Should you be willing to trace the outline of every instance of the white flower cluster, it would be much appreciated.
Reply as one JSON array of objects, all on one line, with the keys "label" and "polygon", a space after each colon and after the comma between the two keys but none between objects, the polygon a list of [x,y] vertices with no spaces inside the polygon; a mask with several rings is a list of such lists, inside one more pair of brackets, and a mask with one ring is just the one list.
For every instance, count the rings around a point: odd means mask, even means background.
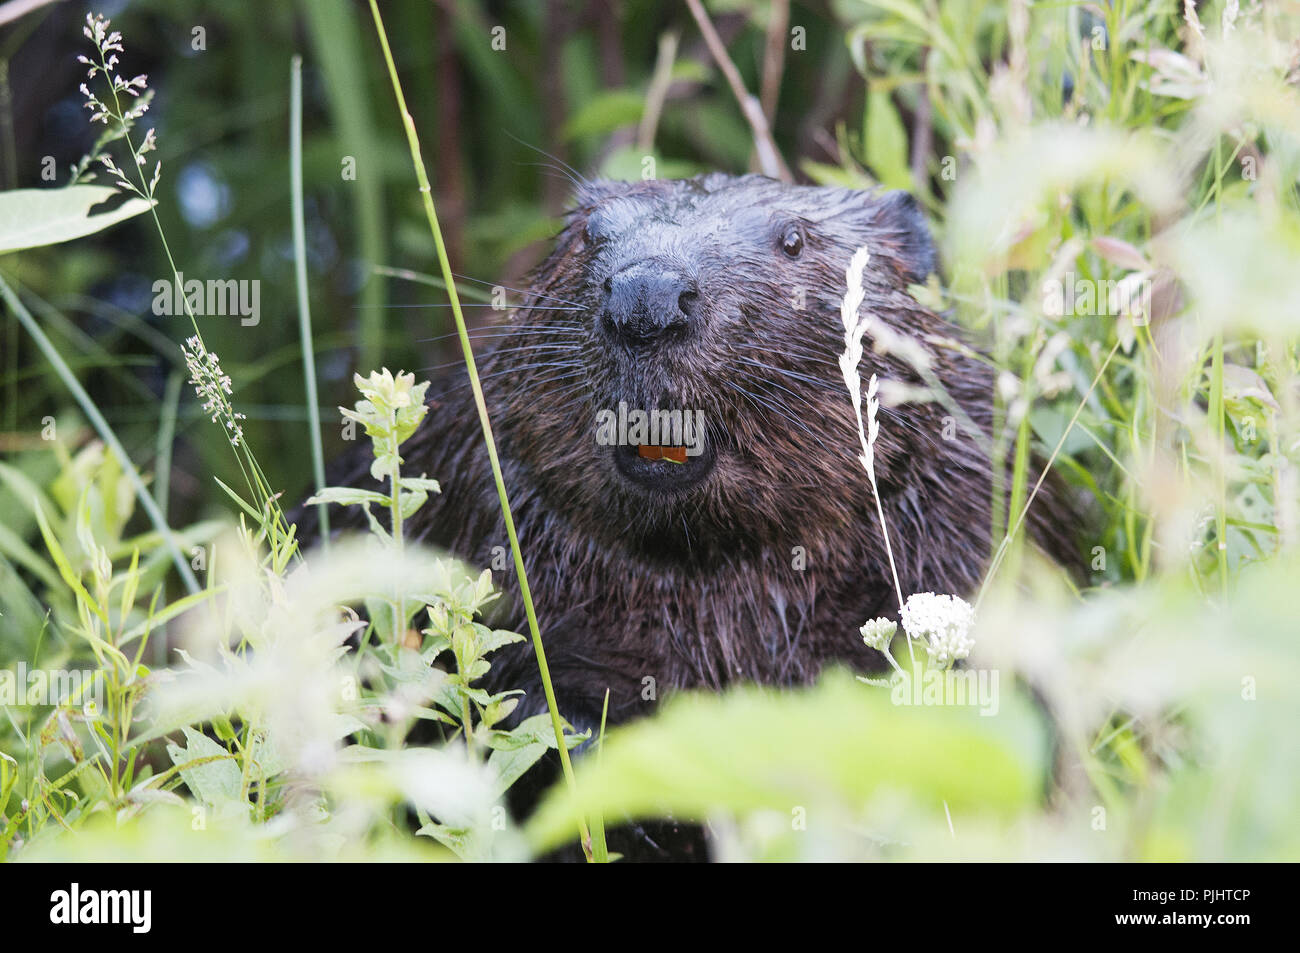
[{"label": "white flower cluster", "polygon": [[[85,81],[78,87],[87,101],[82,105],[92,112],[90,123],[101,122],[107,125],[114,119],[121,136],[125,136],[136,120],[142,117],[149,108],[149,96],[142,96],[147,90],[147,77],[144,73],[127,80],[115,72],[118,61],[117,52],[123,52],[122,35],[117,31],[108,32],[110,21],[97,14],[87,14],[83,34],[95,44],[98,55],[98,63],[85,55],[77,55],[77,61],[88,67],[87,76],[91,81],[100,73],[110,85],[112,104],[100,99]],[[128,179],[109,154],[103,153],[95,156],[123,187],[147,197],[152,196],[160,175],[161,163],[156,164],[147,192],[143,192]],[[150,128],[139,148],[131,150],[136,163],[142,167],[145,163],[144,155],[156,149],[155,130]],[[119,94],[130,97],[127,108],[123,109]]]},{"label": "white flower cluster", "polygon": [[908,596],[900,614],[901,622],[909,638],[924,644],[934,664],[945,667],[955,660],[967,658],[975,642],[969,633],[974,621],[974,609],[959,597],[926,592]]},{"label": "white flower cluster", "polygon": [[891,640],[897,629],[897,623],[891,619],[880,617],[869,621],[861,627],[860,632],[866,645],[876,651],[887,652]]},{"label": "white flower cluster", "polygon": [[227,428],[232,446],[238,447],[244,435],[239,420],[246,419],[246,415],[235,412],[228,398],[232,393],[232,380],[222,371],[216,352],[208,352],[198,336],[190,336],[182,347],[190,374],[190,382],[194,385],[196,394],[203,402],[203,412],[210,414],[213,423],[221,422]]}]

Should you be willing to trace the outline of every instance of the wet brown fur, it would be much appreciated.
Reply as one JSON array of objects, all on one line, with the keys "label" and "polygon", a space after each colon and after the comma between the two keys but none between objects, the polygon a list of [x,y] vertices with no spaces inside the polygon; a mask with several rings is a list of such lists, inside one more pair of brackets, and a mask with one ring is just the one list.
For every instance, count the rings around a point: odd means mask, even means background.
[{"label": "wet brown fur", "polygon": [[[991,430],[992,373],[987,364],[934,341],[962,334],[906,292],[935,266],[928,231],[910,196],[785,185],[757,176],[710,175],[686,181],[584,185],[553,251],[532,275],[525,303],[507,318],[510,331],[481,360],[480,370],[560,707],[580,727],[596,726],[607,687],[612,723],[644,714],[674,688],[720,688],[743,679],[783,685],[807,682],[830,662],[876,670],[880,662],[856,634],[865,619],[896,613],[897,603],[870,487],[863,471],[854,416],[837,364],[844,340],[839,312],[849,257],[863,243],[870,249],[863,312],[925,346],[947,391],[986,434]],[[988,563],[992,470],[979,440],[954,428],[938,403],[912,402],[882,409],[876,468],[903,592],[973,593]],[[498,561],[508,543],[476,413],[467,386],[436,397],[421,431],[404,452],[406,471],[440,479],[443,488],[407,527],[411,535],[448,548],[479,567]],[[717,451],[717,466],[704,482],[682,493],[654,494],[620,476],[595,438],[596,413],[624,399],[631,406],[701,408]],[[698,324],[691,339],[639,355],[611,346],[596,325],[604,277],[630,262],[651,259],[685,270],[699,283]],[[527,690],[520,716],[545,709],[530,644],[499,651],[491,678],[497,687]],[[1038,543],[1067,563],[1076,557],[1066,537],[1073,523],[1060,497],[1051,491],[1035,503],[1030,529]],[[921,384],[906,360],[873,352],[868,330],[861,377]],[[503,615],[496,623],[527,631],[508,556]],[[805,234],[803,252],[793,260],[781,251],[781,235],[793,223]]]}]

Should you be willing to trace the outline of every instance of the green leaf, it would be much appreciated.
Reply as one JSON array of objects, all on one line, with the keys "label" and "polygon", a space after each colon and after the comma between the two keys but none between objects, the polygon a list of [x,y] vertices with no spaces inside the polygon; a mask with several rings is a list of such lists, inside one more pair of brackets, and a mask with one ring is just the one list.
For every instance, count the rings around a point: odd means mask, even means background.
[{"label": "green leaf", "polygon": [[414,491],[399,491],[399,506],[403,520],[408,519],[413,516],[428,499],[428,494],[422,490]]},{"label": "green leaf", "polygon": [[26,569],[48,586],[52,588],[58,585],[59,576],[51,566],[39,557],[28,545],[25,541],[4,524],[0,524],[0,555],[6,556],[14,562]]},{"label": "green leaf", "polygon": [[226,590],[227,584],[223,583],[182,598],[169,604],[163,609],[130,629],[118,641],[118,645],[124,645],[143,635],[156,629],[177,616]]},{"label": "green leaf", "polygon": [[326,487],[308,499],[306,505],[313,505],[319,503],[333,503],[341,505],[359,505],[373,503],[383,506],[389,506],[392,500],[385,494],[374,491],[344,487]]},{"label": "green leaf", "polygon": [[55,189],[23,189],[0,192],[0,254],[17,250],[52,245],[93,234],[149,210],[152,203],[107,186],[76,185]]},{"label": "green leaf", "polygon": [[63,580],[81,602],[94,612],[107,627],[109,623],[107,611],[90,595],[81,582],[80,575],[72,567],[64,550],[54,535],[44,514],[37,502],[34,509],[42,536]]},{"label": "green leaf", "polygon": [[440,486],[437,480],[424,478],[404,477],[399,478],[399,486],[404,489],[415,490],[422,490],[427,492],[440,493]]},{"label": "green leaf", "polygon": [[570,140],[603,135],[624,126],[639,123],[644,109],[644,96],[635,90],[616,89],[597,94],[587,101],[569,120],[562,128],[560,137]]},{"label": "green leaf", "polygon": [[556,748],[554,734],[549,713],[543,713],[525,720],[509,733],[500,732],[492,734],[490,742],[494,749],[488,760],[488,768],[495,775],[497,796],[502,795],[551,748]]},{"label": "green leaf", "polygon": [[883,90],[873,90],[868,95],[867,115],[865,126],[865,159],[867,164],[883,184],[889,187],[907,190],[913,187],[908,160],[908,144],[907,135],[887,92]]},{"label": "green leaf", "polygon": [[[185,727],[183,731],[187,741],[185,748],[169,743],[166,749],[174,764],[180,766],[180,773],[190,791],[199,799],[212,806],[241,801],[241,772],[231,755],[225,748],[191,728]],[[198,764],[191,763],[213,758],[217,759]]]},{"label": "green leaf", "polygon": [[213,479],[234,502],[257,523],[260,524],[262,519],[262,514],[260,514],[235,491],[220,479],[214,476]]},{"label": "green leaf", "polygon": [[506,645],[527,641],[523,635],[507,630],[488,630],[485,626],[475,626],[479,630],[478,641],[479,655],[485,655]]},{"label": "green leaf", "polygon": [[17,780],[18,774],[18,761],[0,751],[0,821],[4,816],[4,811],[7,805],[13,788]]},{"label": "green leaf", "polygon": [[1004,684],[997,717],[982,717],[977,706],[894,705],[889,692],[861,685],[844,671],[835,671],[814,688],[782,693],[751,685],[719,696],[702,693],[678,697],[656,716],[610,732],[599,759],[585,759],[579,766],[576,798],[563,785],[553,788],[530,823],[528,834],[535,849],[547,850],[572,835],[575,818],[596,812],[632,820],[668,816],[699,819],[719,811],[734,816],[765,809],[789,812],[789,805],[822,805],[855,816],[880,793],[895,792],[942,818],[945,810],[1008,817],[1032,805],[1040,795],[1048,767],[1049,747],[1046,731],[1033,705]]}]

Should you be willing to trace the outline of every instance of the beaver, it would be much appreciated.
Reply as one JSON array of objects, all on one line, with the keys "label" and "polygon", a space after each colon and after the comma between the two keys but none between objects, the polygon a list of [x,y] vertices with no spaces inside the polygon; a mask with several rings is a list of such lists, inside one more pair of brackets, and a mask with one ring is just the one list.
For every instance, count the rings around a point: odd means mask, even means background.
[{"label": "beaver", "polygon": [[[674,689],[720,689],[742,680],[787,686],[810,681],[830,662],[877,670],[883,663],[856,634],[865,619],[896,615],[898,604],[872,491],[860,462],[857,423],[838,365],[845,338],[840,312],[850,257],[863,245],[868,249],[862,310],[878,322],[867,334],[862,376],[922,386],[913,362],[869,346],[885,331],[924,346],[931,369],[971,425],[992,432],[992,369],[961,341],[960,330],[908,292],[936,269],[935,250],[919,204],[908,193],[787,185],[764,177],[710,174],[684,181],[583,181],[552,250],[530,276],[525,296],[481,362],[483,385],[561,713],[580,730],[598,730],[607,689],[611,724],[644,715]],[[984,440],[955,424],[948,404],[917,401],[882,407],[874,465],[902,592],[971,593],[989,561],[993,469]],[[423,428],[404,449],[405,469],[438,478],[443,489],[407,524],[407,533],[483,566],[495,563],[505,594],[502,624],[526,631],[495,487],[470,393],[463,386],[434,396]],[[525,689],[517,719],[546,710],[530,642],[494,655],[491,687]],[[1067,519],[1058,496],[1049,495],[1031,510],[1030,531],[1045,548],[1068,560]],[[657,451],[626,419],[679,410],[685,425]]]}]

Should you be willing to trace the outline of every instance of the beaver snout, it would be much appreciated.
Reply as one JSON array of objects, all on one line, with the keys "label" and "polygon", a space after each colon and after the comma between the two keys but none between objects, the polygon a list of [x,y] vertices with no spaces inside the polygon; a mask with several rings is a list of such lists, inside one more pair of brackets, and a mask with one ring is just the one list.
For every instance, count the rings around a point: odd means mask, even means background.
[{"label": "beaver snout", "polygon": [[692,279],[660,262],[644,261],[624,267],[606,279],[603,285],[604,296],[598,318],[600,329],[611,341],[625,347],[634,348],[671,339],[685,339],[694,331],[697,317],[698,287]]}]

